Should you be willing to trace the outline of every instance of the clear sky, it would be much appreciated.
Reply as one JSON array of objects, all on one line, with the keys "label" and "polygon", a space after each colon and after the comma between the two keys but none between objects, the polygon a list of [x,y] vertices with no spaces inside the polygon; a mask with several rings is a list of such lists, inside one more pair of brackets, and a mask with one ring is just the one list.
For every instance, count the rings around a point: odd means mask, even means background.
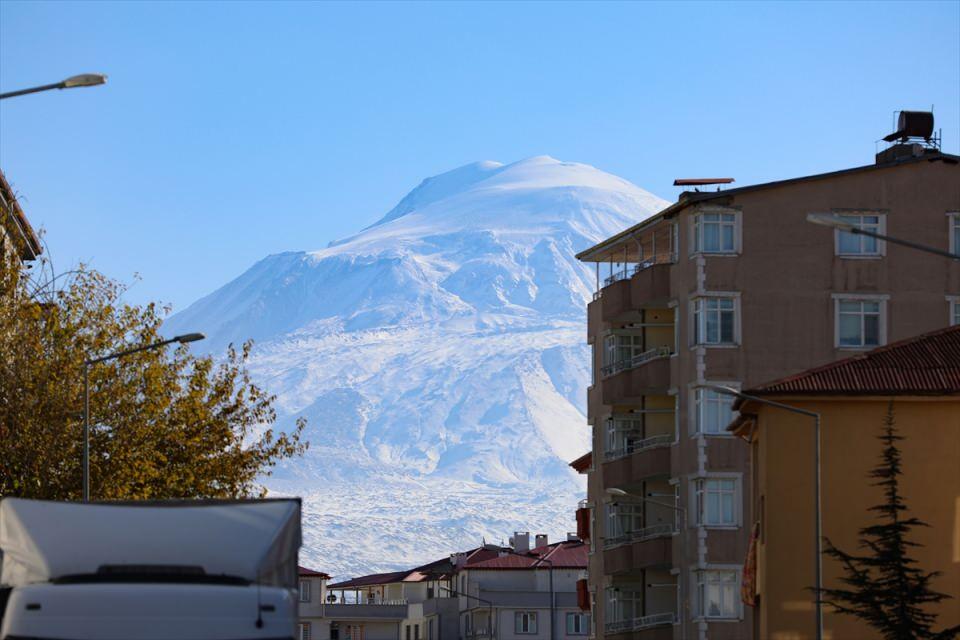
[{"label": "clear sky", "polygon": [[0,92],[52,82],[83,71],[109,74],[107,86],[18,97],[0,102],[0,162],[34,225],[43,228],[58,271],[83,260],[123,282],[142,277],[127,296],[136,303],[153,298],[181,308],[229,280],[269,253],[320,248],[378,219],[423,178],[481,158],[509,162],[539,154],[595,165],[670,200],[676,197],[673,177],[733,176],[739,185],[872,163],[876,140],[891,131],[893,110],[934,108],[947,152],[960,153],[960,3],[588,3],[385,3],[19,2],[0,0]]}]

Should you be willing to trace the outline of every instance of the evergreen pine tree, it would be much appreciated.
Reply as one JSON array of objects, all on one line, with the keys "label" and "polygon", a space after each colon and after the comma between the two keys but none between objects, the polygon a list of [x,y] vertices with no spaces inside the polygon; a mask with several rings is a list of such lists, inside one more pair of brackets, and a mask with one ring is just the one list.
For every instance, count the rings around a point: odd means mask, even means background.
[{"label": "evergreen pine tree", "polygon": [[885,417],[883,433],[879,437],[884,446],[880,462],[869,475],[877,481],[873,484],[883,489],[885,501],[868,509],[877,513],[878,523],[860,529],[859,548],[865,550],[865,555],[846,553],[826,539],[825,554],[843,564],[845,575],[841,580],[847,588],[822,589],[819,595],[821,602],[831,605],[840,613],[860,618],[879,632],[884,640],[948,640],[960,636],[960,625],[937,631],[933,630],[937,616],[924,606],[938,603],[951,596],[931,590],[931,583],[940,573],[923,571],[909,554],[911,547],[922,546],[908,539],[911,528],[930,526],[916,517],[906,517],[907,508],[899,487],[899,478],[902,474],[901,455],[896,443],[903,439],[896,431],[892,400]]}]

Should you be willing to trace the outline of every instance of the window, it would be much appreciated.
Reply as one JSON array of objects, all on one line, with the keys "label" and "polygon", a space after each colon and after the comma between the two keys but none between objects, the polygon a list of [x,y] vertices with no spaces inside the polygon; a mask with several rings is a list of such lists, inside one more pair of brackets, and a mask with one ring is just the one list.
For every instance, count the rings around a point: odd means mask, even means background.
[{"label": "window", "polygon": [[707,526],[738,526],[738,510],[737,506],[738,482],[736,478],[709,478],[696,481],[697,507],[700,524]]},{"label": "window", "polygon": [[635,619],[643,616],[643,586],[639,585],[632,586],[612,587],[606,588],[606,622],[618,622]]},{"label": "window", "polygon": [[428,622],[427,629],[427,640],[435,640],[435,631],[434,633],[435,626],[435,621],[432,617]]},{"label": "window", "polygon": [[734,397],[710,389],[698,388],[695,392],[695,433],[710,434],[726,434],[726,428],[733,419],[733,407]]},{"label": "window", "polygon": [[953,296],[948,297],[949,309],[950,307],[949,321],[950,325],[960,325],[960,296]]},{"label": "window", "polygon": [[960,212],[952,212],[948,214],[949,236],[949,251],[954,254],[960,254]]},{"label": "window", "polygon": [[589,631],[589,615],[581,613],[566,613],[566,631],[568,635],[587,635]]},{"label": "window", "polygon": [[[873,237],[843,231],[838,229],[836,233],[836,256],[878,256],[883,254],[884,242]],[[884,215],[840,215],[836,217],[856,228],[880,234],[884,234]]]},{"label": "window", "polygon": [[468,612],[465,616],[465,620],[464,624],[465,626],[465,630],[468,634],[472,629],[472,614]]},{"label": "window", "polygon": [[299,602],[310,602],[311,596],[311,585],[309,580],[299,580]]},{"label": "window", "polygon": [[620,502],[618,503],[606,503],[607,517],[607,524],[606,539],[612,539],[628,535],[632,532],[643,528],[644,516],[642,503]]},{"label": "window", "polygon": [[644,351],[643,336],[639,334],[611,334],[604,337],[603,366],[602,374],[607,375],[631,366],[634,358],[642,355]]},{"label": "window", "polygon": [[519,611],[515,613],[515,632],[519,634],[537,634],[537,613],[528,611]]},{"label": "window", "polygon": [[411,627],[410,625],[406,625],[405,630],[405,636],[406,640],[411,640]]},{"label": "window", "polygon": [[885,342],[884,305],[883,299],[838,298],[836,304],[837,317],[836,324],[837,330],[836,346],[843,348],[869,348],[879,346]]},{"label": "window", "polygon": [[418,624],[414,625],[414,640],[420,640],[420,626],[421,625]]},{"label": "window", "polygon": [[694,299],[694,344],[703,345],[735,344],[735,299],[722,297],[709,297]]},{"label": "window", "polygon": [[707,618],[735,618],[739,617],[738,592],[738,576],[736,570],[708,570],[697,572],[698,593],[700,610],[700,616]]},{"label": "window", "polygon": [[298,640],[311,640],[311,622],[300,622],[298,625]]},{"label": "window", "polygon": [[737,215],[732,213],[702,213],[694,217],[694,253],[736,253],[737,235],[736,231]]}]

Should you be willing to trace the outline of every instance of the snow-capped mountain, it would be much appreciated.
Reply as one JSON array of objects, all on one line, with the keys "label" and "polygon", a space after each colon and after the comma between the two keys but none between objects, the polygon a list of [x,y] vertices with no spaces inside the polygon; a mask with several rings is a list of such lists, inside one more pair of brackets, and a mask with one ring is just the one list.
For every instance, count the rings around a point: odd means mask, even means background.
[{"label": "snow-capped mountain", "polygon": [[425,180],[377,223],[324,249],[269,255],[236,279],[168,320],[168,331],[202,330],[210,337],[204,347],[219,350],[228,343],[256,339],[251,369],[257,382],[278,396],[279,429],[306,415],[311,446],[305,457],[286,464],[265,482],[272,492],[304,495],[304,563],[339,577],[407,566],[522,529],[561,535],[573,526],[573,512],[584,486],[566,463],[589,449],[584,398],[590,375],[584,309],[591,296],[594,273],[574,259],[574,253],[659,211],[667,203],[626,181],[583,164],[561,162],[544,155],[511,164],[477,162]]}]

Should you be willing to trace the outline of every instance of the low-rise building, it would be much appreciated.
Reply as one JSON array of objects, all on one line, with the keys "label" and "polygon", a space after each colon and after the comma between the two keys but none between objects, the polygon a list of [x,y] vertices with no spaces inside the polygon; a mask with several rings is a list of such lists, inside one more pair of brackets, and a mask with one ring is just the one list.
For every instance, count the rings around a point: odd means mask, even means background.
[{"label": "low-rise building", "polygon": [[38,238],[20,206],[13,190],[0,170],[0,258],[5,260],[12,259],[23,262],[35,260],[41,254],[41,246]]},{"label": "low-rise building", "polygon": [[[930,525],[914,527],[907,538],[920,545],[909,550],[921,570],[942,572],[929,587],[951,597],[929,609],[939,615],[938,629],[960,622],[960,326],[953,326],[911,338],[749,389],[745,393],[819,414],[821,422],[821,454],[820,465],[822,536],[842,550],[862,555],[868,553],[858,547],[859,529],[878,523],[878,514],[869,508],[884,502],[883,491],[869,475],[879,462],[883,445],[879,440],[891,401],[901,457],[900,492],[908,509],[904,517],[916,517]],[[749,442],[752,514],[756,520],[756,578],[745,597],[755,599],[755,607],[749,608],[754,637],[772,640],[803,640],[815,638],[815,557],[815,434],[813,417],[743,399],[733,406],[741,413],[729,428]],[[857,618],[839,614],[828,606],[824,607],[824,638],[879,638],[879,634]],[[824,588],[842,588],[843,567],[829,556],[821,556]]]},{"label": "low-rise building", "polygon": [[329,637],[329,624],[326,619],[325,612],[325,607],[327,596],[327,582],[331,577],[327,574],[300,566],[298,589],[299,611],[298,640],[310,640]]}]

